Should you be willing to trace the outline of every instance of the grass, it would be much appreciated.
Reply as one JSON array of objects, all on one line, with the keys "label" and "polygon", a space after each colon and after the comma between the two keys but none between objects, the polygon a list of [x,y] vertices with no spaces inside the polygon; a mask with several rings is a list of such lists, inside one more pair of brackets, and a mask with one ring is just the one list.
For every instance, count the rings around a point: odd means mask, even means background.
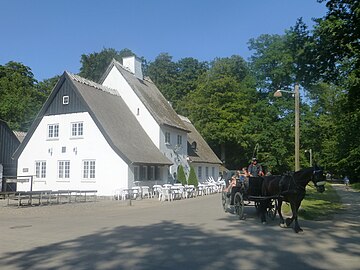
[{"label": "grass", "polygon": [[[343,209],[343,205],[341,204],[340,199],[336,192],[330,184],[326,183],[325,187],[326,189],[324,193],[319,193],[312,187],[307,186],[306,192],[306,196],[302,202],[298,213],[301,218],[308,220],[322,220],[331,218],[332,215],[338,212]],[[282,212],[287,216],[291,215],[291,211],[290,207],[287,203],[283,203]]]},{"label": "grass", "polygon": [[350,184],[351,188],[353,188],[355,190],[360,191],[360,182],[356,182],[358,183],[354,183]]}]

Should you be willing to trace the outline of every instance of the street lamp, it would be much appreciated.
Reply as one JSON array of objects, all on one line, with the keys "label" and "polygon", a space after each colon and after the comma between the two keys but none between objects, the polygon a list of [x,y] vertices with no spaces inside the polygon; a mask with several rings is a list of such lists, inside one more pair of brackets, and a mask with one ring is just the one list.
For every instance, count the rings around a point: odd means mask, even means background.
[{"label": "street lamp", "polygon": [[305,153],[309,152],[310,167],[312,167],[312,149],[308,149],[310,150],[305,150]]},{"label": "street lamp", "polygon": [[295,101],[295,171],[301,170],[300,169],[299,155],[300,137],[300,127],[299,123],[300,115],[300,100],[299,89],[299,85],[296,83],[294,87],[294,91],[281,90],[277,90],[274,94],[274,97],[282,97],[282,92],[290,93],[294,95]]}]

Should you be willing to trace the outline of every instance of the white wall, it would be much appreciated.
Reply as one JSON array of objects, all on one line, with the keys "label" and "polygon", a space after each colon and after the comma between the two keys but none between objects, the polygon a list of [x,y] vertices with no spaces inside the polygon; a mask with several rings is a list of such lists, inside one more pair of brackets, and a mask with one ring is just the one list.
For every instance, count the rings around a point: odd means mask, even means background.
[{"label": "white wall", "polygon": [[[212,176],[216,182],[219,176],[219,166],[218,164],[204,163],[192,163],[191,166],[193,166],[199,182],[203,182],[207,180],[209,176]],[[208,167],[208,177],[206,177],[206,167]],[[199,166],[201,169],[201,176],[199,176]],[[214,173],[212,172],[212,168],[214,168]]]},{"label": "white wall", "polygon": [[[46,161],[47,169],[45,179],[34,179],[33,186],[33,190],[65,190],[69,189],[92,190],[98,190],[98,195],[112,195],[115,189],[128,187],[128,166],[113,150],[108,144],[88,113],[75,113],[73,114],[67,114],[51,116],[45,116],[41,121],[27,145],[20,156],[18,162],[18,176],[31,175],[35,175],[35,161],[42,160]],[[95,179],[82,179],[82,161],[85,159],[91,159],[96,161],[96,175]],[[58,179],[58,160],[70,160],[70,178],[66,179]],[[83,138],[71,138],[71,122],[84,122],[84,133]],[[59,123],[59,140],[47,140],[47,125]],[[18,190],[30,190],[29,183],[22,184],[18,183]],[[66,147],[66,152],[62,154],[62,147]]]},{"label": "white wall", "polygon": [[159,148],[159,140],[160,128],[158,124],[130,86],[115,66],[114,66],[104,81],[103,85],[117,90],[131,111],[135,116],[143,128],[155,145]]},{"label": "white wall", "polygon": [[[162,153],[174,163],[169,169],[169,172],[172,176],[180,164],[184,167],[186,175],[188,176],[190,169],[187,160],[187,133],[179,129],[173,128],[166,126],[159,126],[159,125],[133,90],[115,66],[114,66],[102,84],[106,86],[117,90],[125,102],[137,119],[147,134]],[[175,154],[174,150],[177,143],[177,135],[182,135],[182,148],[178,151],[178,155]],[[171,135],[171,145],[165,145],[165,133],[167,130]]]}]

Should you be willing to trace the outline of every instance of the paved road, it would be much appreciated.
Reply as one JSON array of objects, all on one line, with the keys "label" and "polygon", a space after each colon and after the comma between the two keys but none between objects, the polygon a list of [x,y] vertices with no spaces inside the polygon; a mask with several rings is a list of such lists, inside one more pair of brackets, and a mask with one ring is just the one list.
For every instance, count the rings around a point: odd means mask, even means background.
[{"label": "paved road", "polygon": [[1,242],[0,247],[0,269],[179,269],[334,269],[351,270],[360,269],[360,228],[359,224],[360,202],[359,193],[343,190],[341,185],[335,186],[348,208],[344,213],[329,221],[299,221],[305,233],[296,234],[290,229],[282,229],[277,224],[277,220],[262,226],[252,206],[245,207],[246,220],[239,220],[233,215],[222,212],[219,194],[172,202],[159,202],[155,200],[135,201],[131,207],[120,201],[103,201],[91,203],[68,204],[26,208],[0,207],[1,218],[0,223]]}]

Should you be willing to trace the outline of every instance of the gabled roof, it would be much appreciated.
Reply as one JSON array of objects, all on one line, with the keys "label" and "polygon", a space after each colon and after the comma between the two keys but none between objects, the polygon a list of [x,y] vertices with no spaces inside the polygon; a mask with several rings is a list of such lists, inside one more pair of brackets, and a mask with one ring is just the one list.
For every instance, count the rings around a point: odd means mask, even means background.
[{"label": "gabled roof", "polygon": [[31,137],[44,115],[47,109],[51,104],[62,85],[66,81],[70,81],[73,90],[81,101],[103,135],[112,148],[123,160],[129,164],[141,164],[168,165],[172,164],[159,150],[154,144],[142,128],[121,97],[116,90],[109,88],[85,79],[79,76],[66,72],[64,72],[37,117],[30,129],[23,143],[17,151],[15,156],[19,156]]},{"label": "gabled roof", "polygon": [[175,111],[156,86],[150,79],[144,78],[143,80],[139,79],[131,72],[121,64],[117,61],[114,58],[100,80],[100,84],[104,82],[111,69],[115,66],[122,75],[147,109],[151,114],[159,125],[163,125],[168,126],[182,130],[186,132],[190,132],[183,123]]},{"label": "gabled roof", "polygon": [[[184,124],[191,132],[187,134],[188,146],[188,156],[191,162],[204,163],[222,164],[221,160],[219,159],[207,143],[188,118],[183,116],[180,116]],[[193,149],[192,146],[195,141],[196,149]]]}]

